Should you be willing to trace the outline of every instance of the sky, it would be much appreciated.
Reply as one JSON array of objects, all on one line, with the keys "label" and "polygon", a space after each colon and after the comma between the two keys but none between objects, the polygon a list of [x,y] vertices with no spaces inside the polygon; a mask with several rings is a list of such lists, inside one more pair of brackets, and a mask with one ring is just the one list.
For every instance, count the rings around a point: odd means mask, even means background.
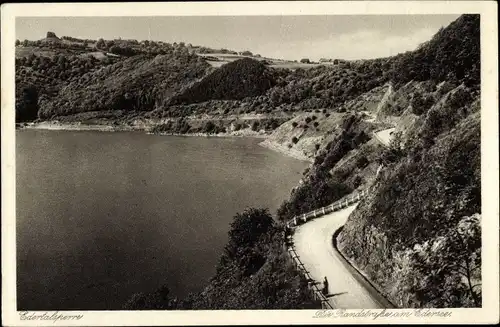
[{"label": "sky", "polygon": [[38,40],[45,37],[47,31],[55,32],[57,36],[68,36],[91,39],[113,39],[121,37],[123,39],[151,40],[169,42],[182,42],[214,48],[225,48],[237,51],[249,50],[267,57],[295,60],[306,58],[317,61],[321,58],[358,59],[366,59],[390,56],[416,48],[420,44],[428,40],[440,29],[455,20],[460,15],[325,15],[321,16],[302,15],[298,16],[165,16],[141,17],[16,17],[16,39]]}]

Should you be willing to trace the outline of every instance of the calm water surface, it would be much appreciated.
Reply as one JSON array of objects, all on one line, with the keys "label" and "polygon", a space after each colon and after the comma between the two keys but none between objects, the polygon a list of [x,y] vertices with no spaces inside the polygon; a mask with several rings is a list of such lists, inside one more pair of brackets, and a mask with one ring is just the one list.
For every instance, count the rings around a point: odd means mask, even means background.
[{"label": "calm water surface", "polygon": [[18,310],[86,310],[119,309],[133,293],[152,291],[165,283],[179,298],[201,289],[215,272],[215,266],[227,240],[227,232],[233,215],[249,206],[268,207],[273,214],[297,182],[308,163],[289,158],[259,146],[259,139],[155,136],[142,133],[120,132],[115,133],[75,131],[20,130],[16,132],[17,200],[17,284]]}]

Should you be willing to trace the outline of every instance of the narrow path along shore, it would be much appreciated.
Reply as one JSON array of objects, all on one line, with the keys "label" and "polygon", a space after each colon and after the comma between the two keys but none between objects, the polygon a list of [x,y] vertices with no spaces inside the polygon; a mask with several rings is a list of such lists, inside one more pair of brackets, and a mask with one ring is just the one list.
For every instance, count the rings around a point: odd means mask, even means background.
[{"label": "narrow path along shore", "polygon": [[380,295],[380,294],[367,283],[362,281],[363,277],[358,274],[354,268],[348,269],[348,265],[339,253],[334,249],[332,241],[334,233],[345,224],[350,213],[356,208],[357,204],[355,204],[346,208],[326,215],[308,222],[298,227],[295,231],[293,238],[296,252],[314,280],[319,281],[323,281],[326,275],[329,284],[328,291],[329,295],[328,298],[330,303],[334,308],[353,309],[386,308],[391,306]]}]

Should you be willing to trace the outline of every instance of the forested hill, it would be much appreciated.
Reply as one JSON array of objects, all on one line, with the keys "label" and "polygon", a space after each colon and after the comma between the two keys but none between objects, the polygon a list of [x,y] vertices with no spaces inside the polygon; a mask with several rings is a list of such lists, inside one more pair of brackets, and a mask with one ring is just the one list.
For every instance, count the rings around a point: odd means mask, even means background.
[{"label": "forested hill", "polygon": [[83,112],[93,112],[96,117],[100,112],[118,110],[122,113],[146,114],[150,117],[180,116],[201,112],[209,114],[219,112],[220,108],[231,113],[251,113],[294,112],[315,109],[338,111],[343,109],[342,104],[376,87],[392,82],[396,88],[410,81],[446,81],[457,85],[463,82],[467,86],[479,87],[479,15],[463,15],[447,27],[440,30],[433,38],[416,49],[393,57],[358,61],[338,61],[334,64],[317,65],[313,64],[297,67],[277,68],[256,57],[249,57],[223,65],[219,68],[212,67],[206,57],[199,56],[191,45],[129,40],[82,40],[69,37],[60,38],[49,32],[50,36],[42,40],[17,42],[16,51],[16,116],[18,121],[29,121],[39,117],[43,119]]}]

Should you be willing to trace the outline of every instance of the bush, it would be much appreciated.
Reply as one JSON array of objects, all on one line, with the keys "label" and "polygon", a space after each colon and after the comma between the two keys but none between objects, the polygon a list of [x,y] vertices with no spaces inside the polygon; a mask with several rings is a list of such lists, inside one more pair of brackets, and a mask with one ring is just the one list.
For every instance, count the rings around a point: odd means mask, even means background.
[{"label": "bush", "polygon": [[426,95],[424,96],[419,93],[415,93],[412,98],[411,103],[412,108],[412,112],[417,115],[422,115],[426,113],[431,107],[434,103],[434,98],[430,95]]},{"label": "bush", "polygon": [[287,220],[292,218],[297,215],[308,212],[327,205],[339,199],[345,195],[351,192],[351,189],[339,181],[333,178],[324,172],[320,171],[316,171],[306,182],[295,189],[292,194],[290,200],[283,203],[278,210],[278,219],[283,220]]},{"label": "bush", "polygon": [[268,210],[269,209],[261,209],[249,208],[242,213],[238,213],[234,216],[229,233],[229,239],[224,251],[224,255],[231,259],[235,259],[242,260],[238,253],[242,249],[252,247],[262,235],[268,232],[273,226],[273,219]]},{"label": "bush", "polygon": [[310,121],[311,122],[312,119],[310,117],[306,117],[305,120],[305,121],[307,125]]},{"label": "bush", "polygon": [[299,139],[297,137],[293,137],[292,139],[292,143],[296,144],[297,143]]},{"label": "bush", "polygon": [[296,122],[292,122],[292,127],[295,127],[293,128],[297,127],[298,123]]},{"label": "bush", "polygon": [[318,127],[319,125],[319,124],[316,120],[313,124],[314,127]]},{"label": "bush", "polygon": [[211,121],[207,121],[204,126],[202,132],[211,134],[210,133],[214,132],[216,125]]},{"label": "bush", "polygon": [[356,162],[356,166],[361,169],[366,167],[369,163],[369,161],[365,155],[361,155],[357,160]]},{"label": "bush", "polygon": [[353,182],[353,186],[354,188],[358,188],[361,184],[362,182],[362,178],[358,175],[354,178]]}]

